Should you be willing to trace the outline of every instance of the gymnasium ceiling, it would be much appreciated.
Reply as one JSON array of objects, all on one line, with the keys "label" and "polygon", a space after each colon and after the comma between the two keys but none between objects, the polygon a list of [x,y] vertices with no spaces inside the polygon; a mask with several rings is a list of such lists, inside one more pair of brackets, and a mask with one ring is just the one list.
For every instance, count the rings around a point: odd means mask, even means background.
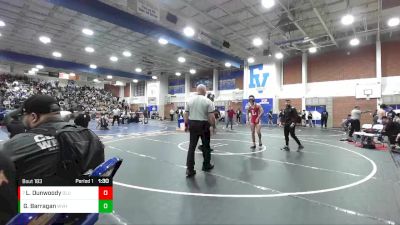
[{"label": "gymnasium ceiling", "polygon": [[[390,40],[399,39],[399,27],[388,27],[387,20],[394,16],[400,17],[400,0],[275,0],[275,5],[269,9],[262,7],[261,0],[150,0],[158,2],[159,20],[152,20],[137,13],[136,0],[101,0],[102,3],[150,22],[181,34],[185,26],[192,26],[196,33],[190,40],[215,49],[234,58],[239,58],[243,62],[251,56],[256,58],[283,51],[285,58],[306,51],[314,45],[320,51],[328,51],[335,48],[348,48],[350,39],[358,37],[362,45],[375,42],[378,35],[381,40]],[[170,43],[164,46],[159,45],[157,36],[147,35],[112,22],[103,20],[95,16],[57,4],[55,0],[0,0],[0,19],[7,25],[0,28],[0,49],[17,53],[73,62],[84,65],[95,64],[99,67],[146,76],[165,74],[170,75],[176,72],[187,73],[192,68],[199,70],[214,68],[224,68],[225,60],[200,53],[190,46],[179,46]],[[340,21],[344,14],[352,14],[355,19],[353,25],[345,26]],[[42,35],[50,37],[52,43],[44,44],[37,39]],[[260,37],[264,44],[258,47],[253,46],[252,42],[255,37]],[[95,32],[91,37],[82,33],[82,28],[90,28]],[[62,52],[62,58],[55,59],[52,55],[53,50]],[[177,21],[166,20],[167,14],[177,17]],[[176,60],[180,56],[186,57],[186,63],[180,63]],[[89,46],[95,49],[94,53],[87,53],[84,49]],[[118,62],[110,62],[110,56],[118,56]],[[132,54],[129,58],[122,55],[122,51],[128,51]],[[141,73],[134,72],[137,67],[144,69]],[[224,41],[229,43],[229,48],[223,46]],[[18,66],[25,66],[18,62]],[[79,2],[85,1],[69,0]]]}]

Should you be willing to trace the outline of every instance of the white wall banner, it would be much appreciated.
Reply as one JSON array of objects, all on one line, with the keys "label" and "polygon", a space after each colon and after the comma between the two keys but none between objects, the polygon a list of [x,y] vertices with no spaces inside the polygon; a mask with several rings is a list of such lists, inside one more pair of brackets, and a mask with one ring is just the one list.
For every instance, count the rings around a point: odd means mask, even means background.
[{"label": "white wall banner", "polygon": [[137,0],[137,10],[138,14],[142,16],[150,19],[159,21],[160,17],[160,13],[159,4],[158,0]]},{"label": "white wall banner", "polygon": [[254,95],[256,99],[267,98],[272,98],[278,93],[280,89],[277,75],[276,64],[260,64],[251,66],[247,69],[245,69],[244,74],[244,85],[243,98],[247,100],[249,95]]}]

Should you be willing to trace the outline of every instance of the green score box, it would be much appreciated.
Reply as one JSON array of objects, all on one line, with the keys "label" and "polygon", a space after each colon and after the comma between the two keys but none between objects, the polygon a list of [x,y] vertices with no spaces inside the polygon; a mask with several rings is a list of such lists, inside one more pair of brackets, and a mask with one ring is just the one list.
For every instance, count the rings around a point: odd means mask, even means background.
[{"label": "green score box", "polygon": [[112,213],[113,211],[113,201],[111,200],[99,200],[99,213]]}]

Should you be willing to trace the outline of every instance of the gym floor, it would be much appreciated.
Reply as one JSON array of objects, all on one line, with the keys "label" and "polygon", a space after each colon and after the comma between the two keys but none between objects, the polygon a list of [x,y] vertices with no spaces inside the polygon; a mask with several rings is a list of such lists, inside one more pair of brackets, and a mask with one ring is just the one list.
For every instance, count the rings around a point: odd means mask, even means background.
[{"label": "gym floor", "polygon": [[[363,149],[338,140],[345,135],[340,130],[298,127],[296,131],[305,148],[302,152],[297,152],[297,145],[290,139],[291,152],[280,151],[284,143],[283,130],[280,128],[262,127],[263,148],[250,151],[251,142],[250,129],[245,126],[234,126],[234,131],[222,129],[223,124],[219,125],[217,134],[212,136],[211,144],[214,151],[212,157],[215,168],[209,172],[201,172],[202,154],[196,154],[196,176],[192,178],[185,178],[185,166],[189,134],[175,129],[177,122],[159,122],[150,120],[149,124],[133,124],[110,127],[108,131],[96,131],[106,145],[106,158],[120,156],[124,161],[114,180],[114,217],[126,224],[396,224],[400,223],[400,194],[399,171],[389,152]],[[108,223],[104,218],[100,223]]]}]

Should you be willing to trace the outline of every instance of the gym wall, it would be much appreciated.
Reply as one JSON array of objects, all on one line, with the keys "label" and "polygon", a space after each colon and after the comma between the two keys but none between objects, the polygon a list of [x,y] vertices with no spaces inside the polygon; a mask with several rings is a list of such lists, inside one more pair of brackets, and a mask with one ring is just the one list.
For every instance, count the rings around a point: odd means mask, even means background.
[{"label": "gym wall", "polygon": [[[341,122],[351,111],[355,105],[359,105],[362,110],[375,110],[377,107],[377,99],[368,100],[355,98],[355,86],[359,83],[363,83],[374,82],[376,77],[376,59],[375,44],[372,45],[349,49],[343,49],[335,51],[308,56],[308,66],[307,64],[308,79],[306,96],[306,105],[309,105],[307,101],[314,98],[329,97],[333,98],[332,111],[335,113],[328,112],[332,121],[328,121],[328,125],[332,122],[332,126],[336,127],[340,126]],[[400,104],[400,69],[400,41],[382,43],[382,102],[389,104]],[[279,105],[280,109],[284,103],[284,98],[289,98],[294,99],[302,97],[303,89],[301,82],[301,55],[285,61],[283,67],[283,85]],[[363,114],[361,123],[370,123],[372,116],[369,114]],[[301,109],[301,100],[300,107],[295,107]]]},{"label": "gym wall", "polygon": [[284,60],[283,67],[284,74],[283,79],[283,85],[292,84],[298,84],[302,83],[302,57],[300,56],[296,56],[298,57],[291,58],[285,61]]},{"label": "gym wall", "polygon": [[400,76],[400,62],[399,64],[400,56],[400,41],[395,42],[395,41],[391,42],[388,42],[382,43],[381,47],[382,53],[382,75],[383,77],[396,76]]},{"label": "gym wall", "polygon": [[[296,108],[296,109],[298,112],[302,110],[302,99],[300,98],[288,98],[290,101],[291,99],[291,105]],[[284,109],[285,107],[285,103],[287,99],[283,99],[279,99],[279,110]]]},{"label": "gym wall", "polygon": [[126,83],[125,87],[124,88],[124,97],[130,97],[130,83]]},{"label": "gym wall", "polygon": [[[376,60],[375,45],[369,45],[351,49],[342,49],[326,53],[313,55],[309,55],[307,67],[308,75],[308,83],[316,82],[333,81],[366,78],[372,78],[376,77]],[[301,67],[300,72],[301,74]]]}]

